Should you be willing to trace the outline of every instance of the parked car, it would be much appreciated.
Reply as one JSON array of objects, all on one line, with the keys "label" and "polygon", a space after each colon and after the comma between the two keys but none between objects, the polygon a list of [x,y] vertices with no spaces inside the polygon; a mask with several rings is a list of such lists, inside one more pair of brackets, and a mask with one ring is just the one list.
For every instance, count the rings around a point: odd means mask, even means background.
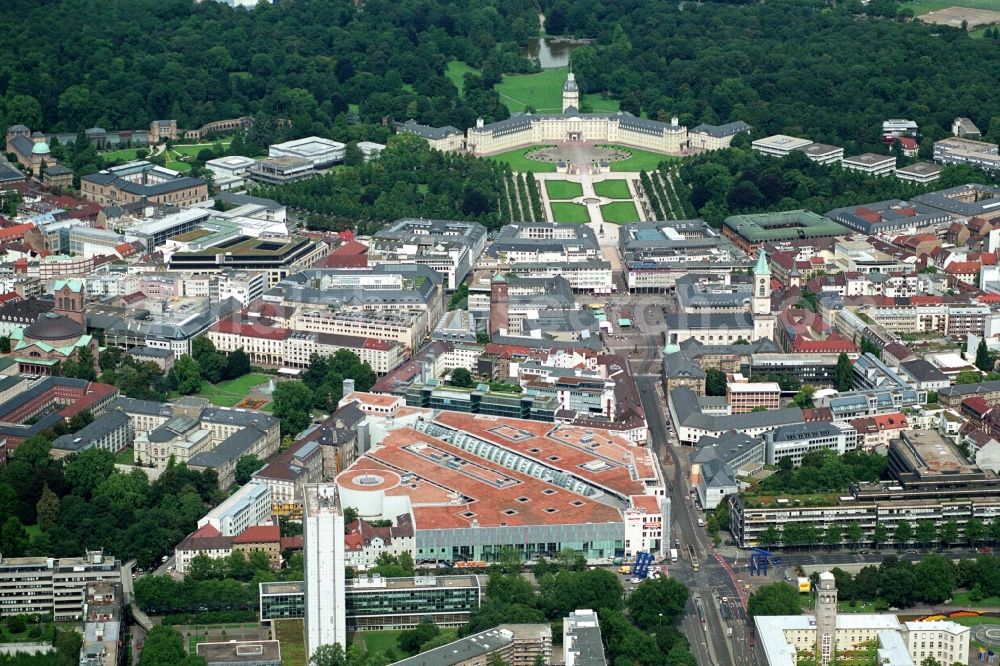
[{"label": "parked car", "polygon": [[978,549],[978,552],[983,553],[991,553],[992,551],[993,550],[989,547],[982,547]]}]

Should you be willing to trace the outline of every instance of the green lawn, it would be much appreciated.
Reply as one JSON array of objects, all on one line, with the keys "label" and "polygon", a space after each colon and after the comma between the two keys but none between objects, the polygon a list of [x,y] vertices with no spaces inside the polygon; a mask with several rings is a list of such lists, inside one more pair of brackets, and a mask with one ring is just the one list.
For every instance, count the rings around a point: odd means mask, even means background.
[{"label": "green lawn", "polygon": [[952,6],[971,8],[995,10],[1000,12],[1000,0],[912,0],[914,1],[904,3],[903,7],[912,10],[917,17],[927,13]]},{"label": "green lawn", "polygon": [[586,206],[579,204],[567,202],[555,202],[551,204],[553,215],[555,222],[572,223],[588,223],[590,219]]},{"label": "green lawn", "polygon": [[134,465],[134,449],[130,447],[126,447],[116,454],[115,459],[115,464],[130,465]]},{"label": "green lawn", "polygon": [[166,168],[174,170],[180,172],[185,172],[190,171],[191,167],[190,163],[178,161],[166,161]]},{"label": "green lawn", "polygon": [[175,152],[184,155],[194,157],[203,149],[214,149],[217,143],[222,145],[225,149],[232,141],[232,137],[228,137],[215,142],[192,144],[173,144],[171,149]]},{"label": "green lawn", "polygon": [[545,147],[544,145],[537,145],[517,149],[493,155],[488,158],[496,161],[509,163],[514,172],[528,173],[545,172],[556,172],[556,165],[552,163],[537,161],[525,157],[526,153]]},{"label": "green lawn", "polygon": [[402,631],[394,630],[387,630],[383,631],[373,631],[355,632],[352,636],[351,643],[365,649],[366,651],[377,654],[382,654],[391,649],[397,656],[401,657],[406,654],[399,648],[397,640]]},{"label": "green lawn", "polygon": [[610,162],[612,172],[628,172],[651,171],[657,169],[661,162],[677,159],[661,154],[629,147],[613,145],[605,145],[601,147],[609,148],[630,153],[631,157],[625,160]]},{"label": "green lawn", "polygon": [[558,180],[545,180],[545,185],[549,198],[555,200],[566,200],[575,198],[583,195],[583,189],[581,184],[568,181]]},{"label": "green lawn", "polygon": [[[502,82],[495,87],[502,101],[512,113],[524,111],[528,106],[540,113],[557,113],[562,111],[562,88],[567,76],[567,68],[554,68],[531,74],[505,75]],[[593,112],[611,112],[618,111],[620,107],[618,100],[605,98],[598,94],[585,94],[581,101],[581,106],[589,106]],[[448,77],[452,76],[450,64]]]},{"label": "green lawn", "polygon": [[42,531],[41,527],[37,524],[33,524],[24,526],[26,532],[31,540],[32,540],[41,535]]},{"label": "green lawn", "polygon": [[606,180],[594,183],[594,188],[597,195],[613,199],[632,199],[628,184],[625,180]]},{"label": "green lawn", "polygon": [[137,159],[137,148],[125,148],[127,149],[122,149],[111,152],[101,154],[101,157],[108,161],[132,161]]},{"label": "green lawn", "polygon": [[215,384],[203,383],[202,389],[197,395],[207,398],[216,406],[231,407],[235,405],[247,396],[252,387],[265,382],[269,379],[268,375],[257,373],[250,373],[237,379],[225,381]]},{"label": "green lawn", "polygon": [[464,92],[464,75],[467,73],[479,74],[480,70],[474,68],[462,61],[454,60],[449,62],[446,68],[445,76],[455,85],[461,97]]},{"label": "green lawn", "polygon": [[971,594],[968,592],[959,592],[952,595],[952,606],[968,608],[974,609],[979,608],[993,608],[1000,607],[1000,597],[992,597],[986,598],[976,601],[971,600]]},{"label": "green lawn", "polygon": [[[354,645],[363,648],[368,652],[376,654],[383,654],[390,650],[400,659],[408,655],[398,647],[398,638],[402,631],[390,630],[374,631],[354,632],[349,638],[349,642]],[[452,629],[443,629],[440,633],[457,640],[457,631]]]},{"label": "green lawn", "polygon": [[611,203],[600,206],[604,221],[616,224],[635,222],[639,221],[639,216],[633,201],[616,201]]},{"label": "green lawn", "polygon": [[275,630],[275,638],[280,641],[282,661],[283,666],[306,666],[307,662],[303,620],[276,620],[274,624]]},{"label": "green lawn", "polygon": [[[30,631],[31,627],[27,626],[25,631],[13,635],[9,630],[5,622],[0,622],[0,643],[36,642],[45,643],[51,643],[54,637],[54,633],[56,625],[52,623],[43,623],[41,626],[41,636],[31,636]],[[64,628],[62,623],[60,623],[60,628]]]}]

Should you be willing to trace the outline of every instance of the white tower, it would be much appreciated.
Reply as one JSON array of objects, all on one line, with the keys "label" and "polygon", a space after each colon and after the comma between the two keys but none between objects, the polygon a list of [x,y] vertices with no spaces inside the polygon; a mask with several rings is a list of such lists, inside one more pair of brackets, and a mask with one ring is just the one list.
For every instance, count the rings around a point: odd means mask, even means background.
[{"label": "white tower", "polygon": [[766,338],[774,339],[775,319],[772,313],[771,300],[771,273],[765,252],[761,249],[758,253],[758,259],[753,271],[753,292],[751,302],[751,312],[754,324],[754,340]]},{"label": "white tower", "polygon": [[838,605],[838,593],[835,582],[835,577],[830,571],[819,573],[819,579],[815,594],[816,638],[816,648],[815,661],[818,666],[828,666],[835,657],[836,639],[836,629]]},{"label": "white tower", "polygon": [[562,96],[562,109],[565,113],[570,107],[575,110],[579,110],[579,89],[575,79],[574,73],[570,71],[564,84]]},{"label": "white tower", "polygon": [[346,640],[344,519],[337,496],[335,484],[309,484],[304,487],[304,519],[303,523],[305,580],[305,624],[307,659],[323,644],[339,643],[347,650]]}]

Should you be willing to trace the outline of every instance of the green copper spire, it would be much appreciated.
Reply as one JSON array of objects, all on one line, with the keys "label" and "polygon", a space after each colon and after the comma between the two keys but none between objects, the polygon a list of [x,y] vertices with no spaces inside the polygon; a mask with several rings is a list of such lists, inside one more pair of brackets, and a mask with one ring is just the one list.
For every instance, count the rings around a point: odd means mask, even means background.
[{"label": "green copper spire", "polygon": [[758,253],[758,259],[753,271],[754,275],[770,275],[771,273],[767,260],[766,253],[761,249]]}]

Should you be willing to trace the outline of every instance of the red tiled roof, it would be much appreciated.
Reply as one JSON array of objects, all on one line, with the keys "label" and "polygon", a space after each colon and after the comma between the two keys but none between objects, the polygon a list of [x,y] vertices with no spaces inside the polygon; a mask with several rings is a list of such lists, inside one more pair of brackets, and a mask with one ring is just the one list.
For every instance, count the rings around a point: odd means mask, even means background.
[{"label": "red tiled roof", "polygon": [[36,228],[35,225],[30,223],[26,223],[2,228],[0,228],[0,241],[3,241],[22,238],[25,234]]},{"label": "red tiled roof", "polygon": [[254,322],[242,323],[233,318],[221,320],[212,326],[209,331],[218,333],[238,335],[244,337],[257,338],[275,340],[283,340],[288,338],[291,332],[289,329],[277,328],[266,326],[260,323]]},{"label": "red tiled roof", "polygon": [[978,272],[982,266],[979,262],[971,261],[965,261],[963,262],[951,262],[945,269],[945,271],[950,274],[966,274]]},{"label": "red tiled roof", "polygon": [[872,417],[874,419],[876,427],[880,430],[891,429],[904,429],[908,427],[908,423],[905,415],[900,412],[887,414],[879,414]]},{"label": "red tiled roof", "polygon": [[915,150],[920,146],[914,138],[902,136],[897,138],[897,140],[901,145],[903,149],[908,150]]},{"label": "red tiled roof", "polygon": [[259,525],[247,527],[241,534],[233,538],[233,543],[280,543],[280,528],[275,525]]},{"label": "red tiled roof", "polygon": [[304,547],[304,539],[303,535],[295,535],[297,536],[285,537],[281,537],[280,542],[280,548],[282,551],[289,550],[302,550]]},{"label": "red tiled roof", "polygon": [[981,396],[977,395],[964,399],[960,405],[981,416],[987,413],[990,409],[990,404]]}]

